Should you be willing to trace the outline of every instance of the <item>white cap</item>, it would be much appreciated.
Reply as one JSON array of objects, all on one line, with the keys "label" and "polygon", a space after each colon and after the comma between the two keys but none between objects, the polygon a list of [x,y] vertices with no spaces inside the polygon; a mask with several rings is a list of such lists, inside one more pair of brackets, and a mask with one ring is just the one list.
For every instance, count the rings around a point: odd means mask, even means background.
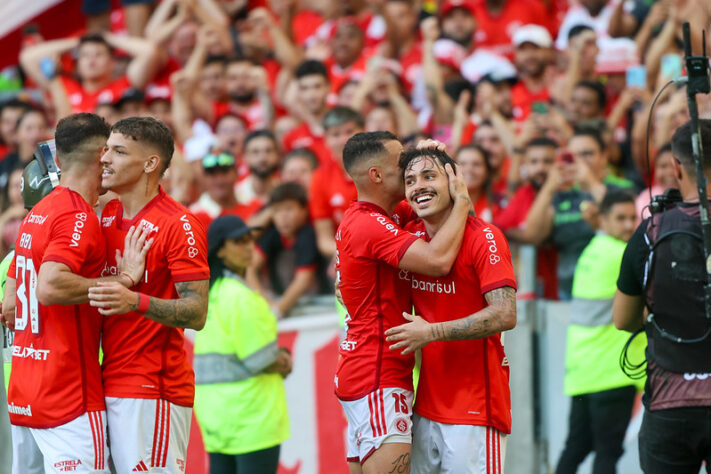
[{"label": "white cap", "polygon": [[539,25],[533,24],[529,24],[517,28],[513,34],[512,41],[515,47],[517,47],[528,42],[543,48],[550,48],[554,44],[550,34],[547,29]]}]

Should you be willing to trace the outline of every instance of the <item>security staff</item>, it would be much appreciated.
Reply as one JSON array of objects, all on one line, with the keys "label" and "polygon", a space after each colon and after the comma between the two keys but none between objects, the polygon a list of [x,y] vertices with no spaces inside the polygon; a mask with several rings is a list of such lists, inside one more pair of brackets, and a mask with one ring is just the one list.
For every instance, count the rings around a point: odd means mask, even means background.
[{"label": "security staff", "polygon": [[[646,474],[697,474],[705,460],[707,472],[711,472],[711,332],[711,319],[707,319],[704,308],[703,287],[706,279],[698,204],[699,199],[691,139],[692,131],[691,123],[687,122],[676,130],[672,138],[673,167],[680,186],[682,202],[644,221],[630,240],[624,254],[613,309],[613,319],[617,328],[633,332],[644,327],[648,340],[646,352],[647,378],[643,400],[646,408],[639,438],[640,465]],[[711,120],[699,120],[704,154],[704,173],[707,180],[711,177]],[[649,316],[643,315],[646,306]]]}]

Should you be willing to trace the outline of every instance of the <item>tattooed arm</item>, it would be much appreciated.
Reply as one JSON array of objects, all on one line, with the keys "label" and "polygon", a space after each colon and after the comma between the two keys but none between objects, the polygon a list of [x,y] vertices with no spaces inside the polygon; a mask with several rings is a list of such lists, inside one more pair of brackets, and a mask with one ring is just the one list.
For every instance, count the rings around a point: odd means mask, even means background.
[{"label": "tattooed arm", "polygon": [[459,319],[437,323],[429,323],[419,316],[403,313],[403,316],[411,322],[390,329],[385,332],[386,340],[390,342],[399,341],[389,346],[391,350],[404,349],[402,354],[408,354],[424,346],[429,342],[438,341],[476,339],[484,338],[514,328],[516,323],[516,303],[515,290],[511,287],[505,286],[490,291],[484,294],[488,306],[473,314]]},{"label": "tattooed arm", "polygon": [[[180,282],[175,284],[179,299],[162,299],[149,296],[149,304],[148,311],[143,314],[144,317],[168,326],[199,330],[203,328],[206,321],[209,280],[200,280],[198,281]],[[119,283],[113,282],[99,282],[96,287],[89,288],[89,297],[91,305],[99,308],[99,312],[103,315],[121,314],[138,310],[139,294],[129,290]]]}]

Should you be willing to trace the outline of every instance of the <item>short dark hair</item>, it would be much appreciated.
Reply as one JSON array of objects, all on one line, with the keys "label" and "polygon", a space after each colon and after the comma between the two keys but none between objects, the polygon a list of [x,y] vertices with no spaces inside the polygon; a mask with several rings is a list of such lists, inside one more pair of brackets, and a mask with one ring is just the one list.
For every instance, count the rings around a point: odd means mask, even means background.
[{"label": "short dark hair", "polygon": [[607,191],[600,205],[600,215],[607,215],[616,204],[627,203],[635,204],[635,196],[630,191],[617,188],[612,188]]},{"label": "short dark hair", "polygon": [[234,55],[225,59],[225,65],[228,66],[232,64],[239,63],[245,63],[254,64],[254,62],[250,59],[245,56],[238,55]]},{"label": "short dark hair", "polygon": [[310,59],[302,62],[298,65],[295,74],[296,79],[300,79],[306,76],[313,75],[319,75],[324,77],[328,83],[330,82],[327,68],[322,62],[317,60]]},{"label": "short dark hair", "polygon": [[365,121],[363,117],[360,113],[349,107],[339,105],[332,108],[325,114],[322,124],[325,130],[335,126],[339,126],[349,122],[354,122],[362,129],[365,125]]},{"label": "short dark hair", "polygon": [[307,193],[303,186],[301,184],[294,182],[284,182],[275,187],[270,194],[269,204],[275,204],[290,200],[297,201],[302,207],[306,207],[308,202]]},{"label": "short dark hair", "polygon": [[63,118],[56,124],[55,141],[58,157],[60,160],[65,156],[72,154],[77,150],[87,141],[97,137],[102,137],[105,141],[109,137],[111,129],[107,122],[100,116],[90,113],[77,113]]},{"label": "short dark hair", "polygon": [[[678,159],[686,171],[691,176],[696,176],[696,172],[691,139],[693,130],[691,121],[688,121],[678,128],[674,133],[671,140],[672,152],[674,157]],[[706,170],[711,169],[711,119],[699,119],[699,124],[700,136],[704,153],[703,160],[703,168]]]},{"label": "short dark hair", "polygon": [[259,138],[267,138],[272,141],[278,152],[279,150],[278,142],[273,132],[267,129],[258,129],[260,130],[255,130],[248,133],[244,140],[243,147],[245,150],[250,141]]},{"label": "short dark hair", "polygon": [[162,173],[169,167],[174,151],[174,141],[173,136],[170,130],[165,124],[158,120],[151,117],[128,117],[116,122],[111,129],[111,132],[119,133],[123,135],[131,138],[135,141],[147,144],[156,148],[159,157],[163,165]]},{"label": "short dark hair", "polygon": [[24,110],[33,108],[33,106],[28,102],[21,100],[17,98],[13,98],[6,101],[0,103],[0,114],[3,110],[13,108],[20,108]]},{"label": "short dark hair", "polygon": [[377,131],[373,132],[360,132],[349,138],[344,147],[343,154],[343,162],[345,170],[353,177],[352,171],[355,165],[370,158],[386,153],[385,142],[392,140],[397,140],[396,136],[390,132],[386,131]]},{"label": "short dark hair", "polygon": [[575,25],[569,30],[568,35],[568,42],[569,42],[575,37],[584,32],[589,30],[594,32],[594,30],[591,26],[584,24],[578,24],[576,25]]},{"label": "short dark hair", "polygon": [[307,148],[298,148],[289,152],[285,155],[282,164],[282,168],[289,160],[299,158],[304,158],[310,165],[312,170],[315,170],[319,165],[318,159],[315,153],[311,150]]},{"label": "short dark hair", "polygon": [[38,114],[42,116],[45,122],[48,122],[47,116],[45,115],[44,111],[39,108],[31,106],[31,107],[24,109],[18,118],[14,128],[17,130],[22,122],[28,117],[33,114]]},{"label": "short dark hair", "polygon": [[672,153],[672,147],[671,142],[665,142],[657,151],[655,157],[655,161],[659,159],[663,153]]},{"label": "short dark hair", "polygon": [[600,133],[596,129],[589,127],[578,127],[574,129],[573,138],[582,136],[591,138],[599,145],[600,151],[604,152],[607,147]]},{"label": "short dark hair", "polygon": [[603,85],[600,82],[587,80],[581,80],[575,84],[575,88],[583,87],[593,91],[597,96],[597,102],[600,109],[604,110],[606,106],[607,100],[605,89]]},{"label": "short dark hair", "polygon": [[227,57],[224,55],[208,55],[206,59],[205,58],[204,66],[206,66],[212,64],[222,64],[223,66],[227,64]]},{"label": "short dark hair", "polygon": [[401,169],[404,177],[405,172],[412,161],[422,157],[429,157],[434,158],[439,161],[443,168],[447,164],[451,165],[454,171],[457,163],[445,152],[437,149],[414,149],[403,152],[399,160],[399,166]]},{"label": "short dark hair", "polygon": [[534,147],[547,147],[558,148],[558,143],[552,139],[547,137],[538,137],[529,141],[525,146],[526,149]]},{"label": "short dark hair", "polygon": [[90,43],[95,43],[104,45],[106,47],[110,54],[113,54],[114,50],[112,46],[107,42],[103,35],[96,33],[90,33],[83,36],[79,39],[78,48],[85,44]]}]

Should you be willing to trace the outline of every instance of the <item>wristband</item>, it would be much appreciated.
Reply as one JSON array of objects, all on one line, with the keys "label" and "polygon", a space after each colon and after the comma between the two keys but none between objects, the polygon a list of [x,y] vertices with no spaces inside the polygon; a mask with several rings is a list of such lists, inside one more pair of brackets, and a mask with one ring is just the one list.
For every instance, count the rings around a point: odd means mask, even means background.
[{"label": "wristband", "polygon": [[135,312],[140,314],[144,314],[148,311],[150,299],[148,295],[141,293],[137,293],[139,299],[137,308]]},{"label": "wristband", "polygon": [[131,282],[131,287],[136,286],[136,283],[132,277],[126,272],[120,272],[119,276],[123,275],[127,277]]}]

